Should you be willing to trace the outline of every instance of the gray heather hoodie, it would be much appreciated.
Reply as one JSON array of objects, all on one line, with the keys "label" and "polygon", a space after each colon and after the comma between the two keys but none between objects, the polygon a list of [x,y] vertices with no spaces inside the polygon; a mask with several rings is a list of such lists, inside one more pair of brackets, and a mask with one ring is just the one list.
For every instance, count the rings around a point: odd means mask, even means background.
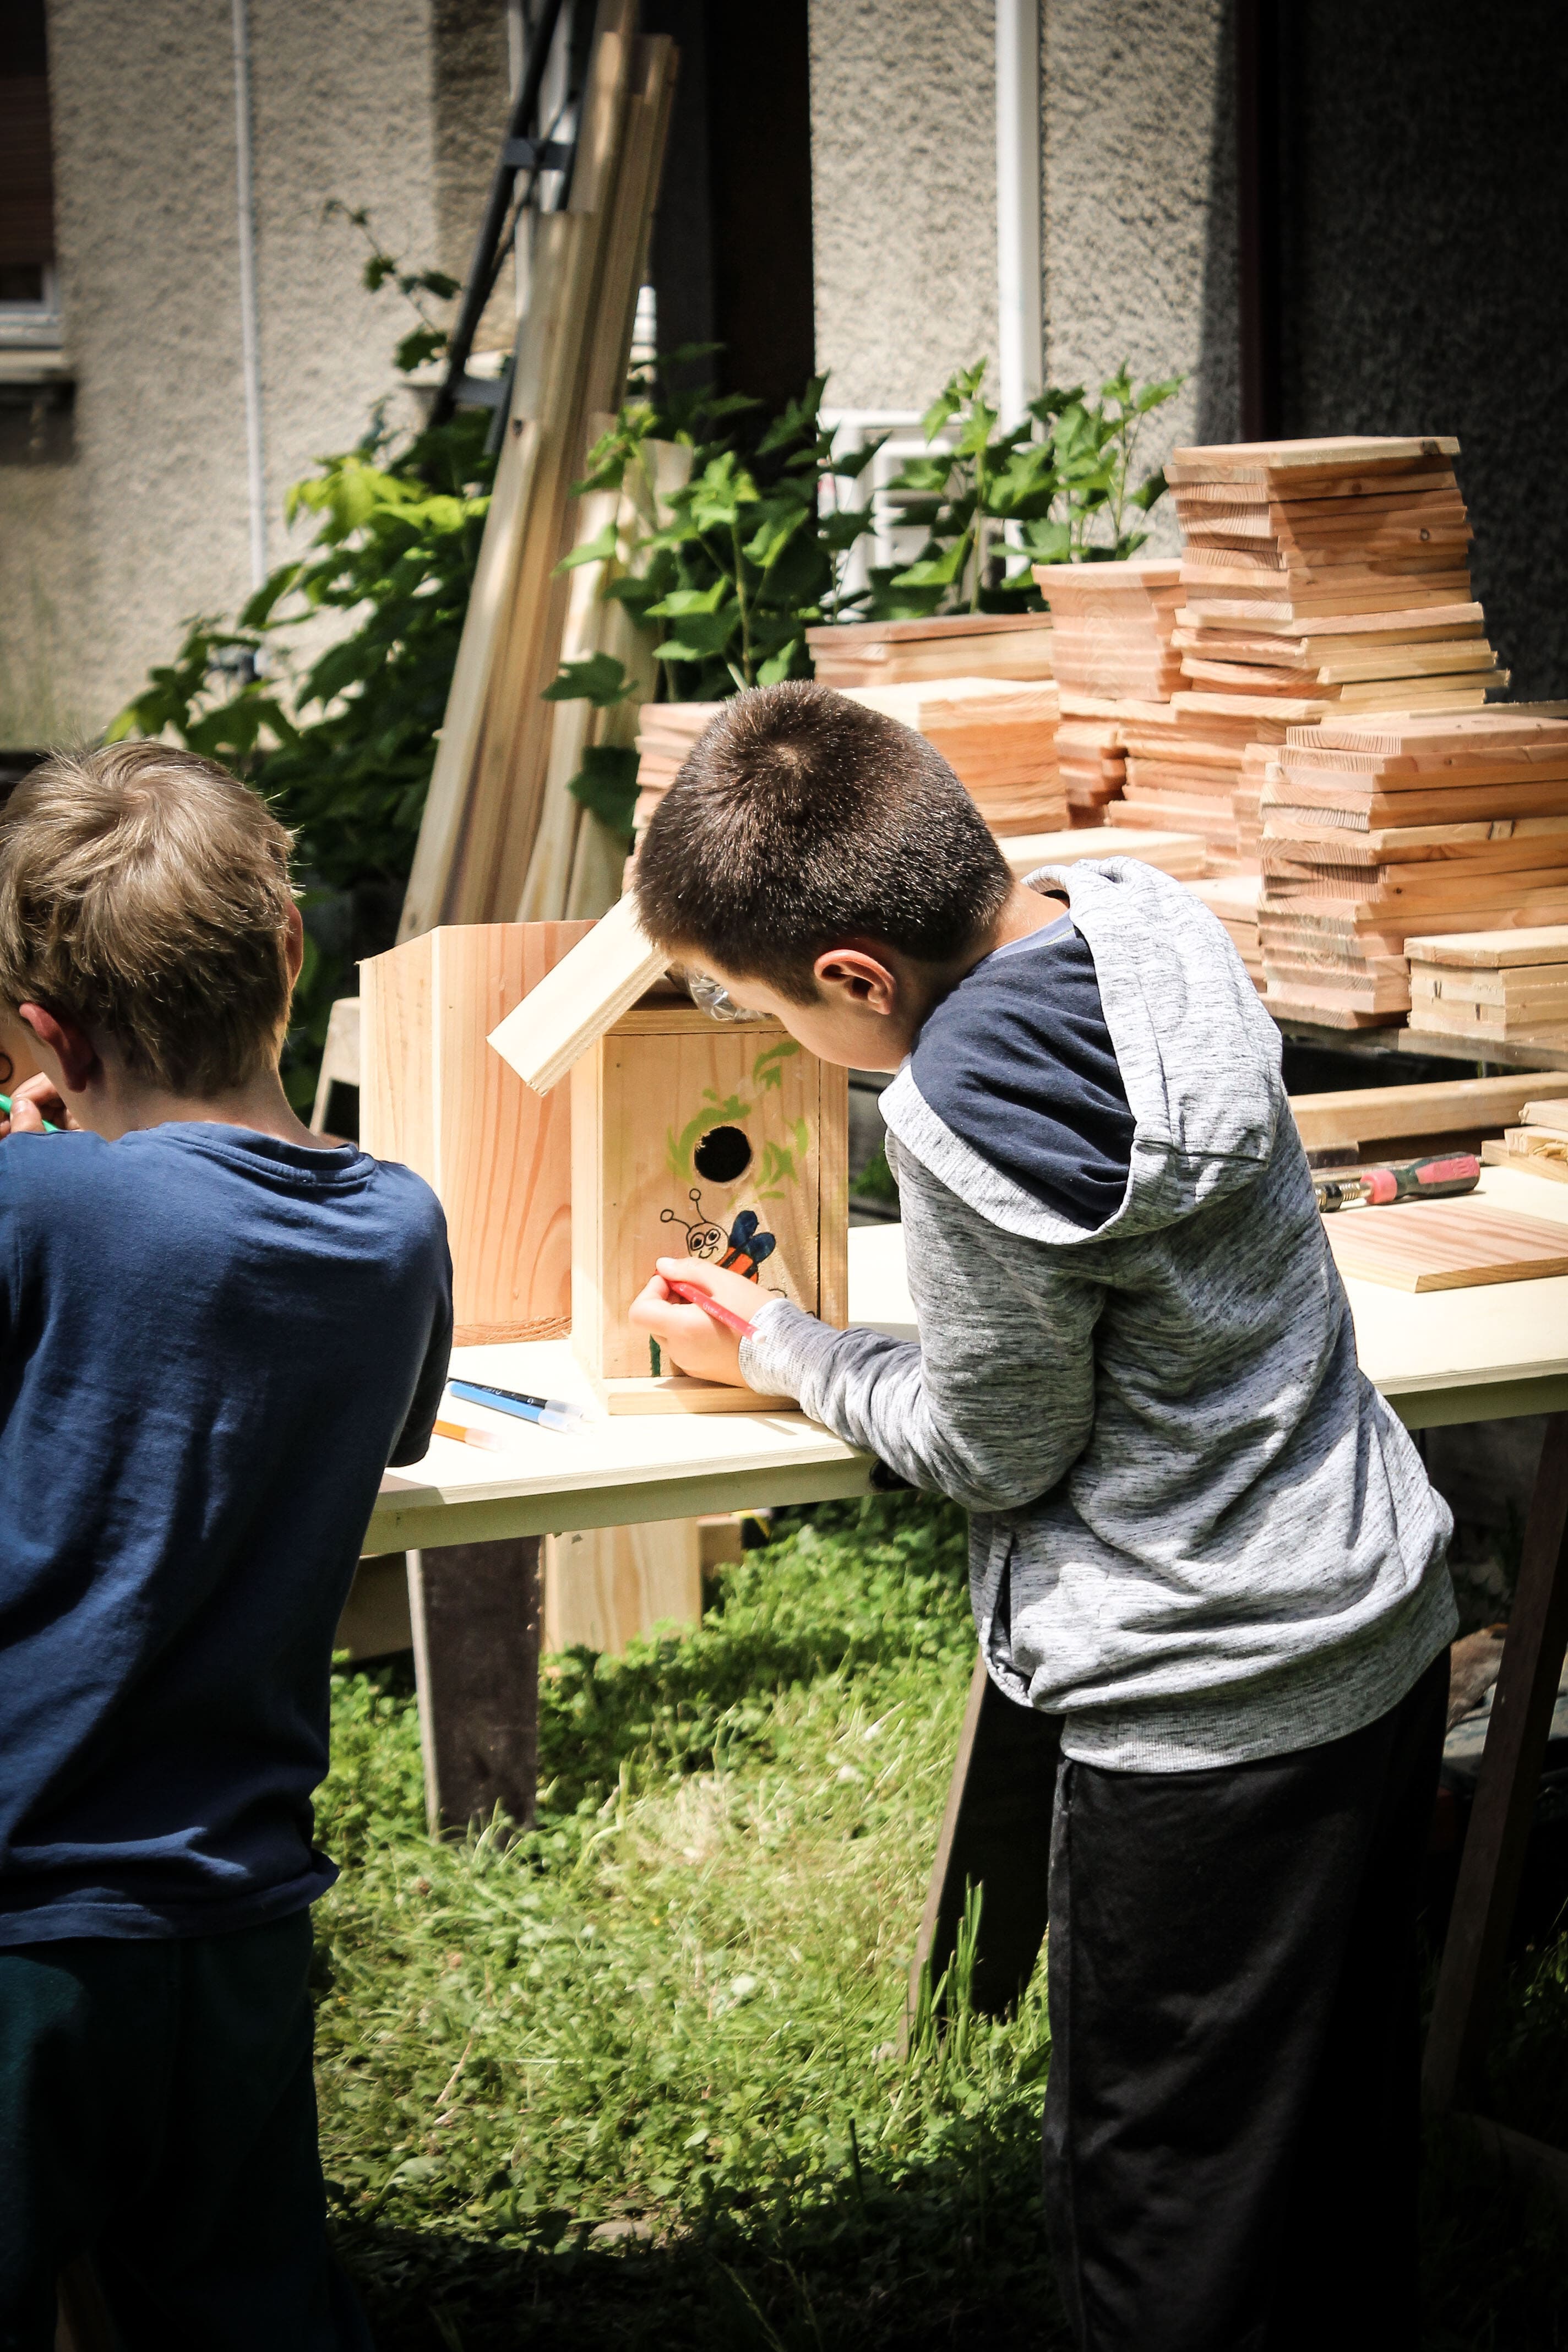
[{"label": "gray heather hoodie", "polygon": [[882,1097],[900,1195],[919,1345],[828,1328],[781,1299],[762,1308],[741,1366],[754,1387],[797,1395],[807,1412],[909,1478],[970,1508],[972,1604],[990,1674],[1015,1698],[1065,1716],[1064,1752],[1110,1769],[1181,1770],[1289,1752],[1351,1733],[1395,1704],[1457,1628],[1445,1554],[1452,1522],[1405,1429],[1357,1368],[1352,1325],[1282,1087],[1279,1036],[1220,923],[1176,882],[1127,857],[1031,877],[1063,892],[1095,962],[1101,1004],[1135,1127],[1126,1192],[1114,1213],[1088,1232],[1021,1189],[935,1115],[906,1065]]}]

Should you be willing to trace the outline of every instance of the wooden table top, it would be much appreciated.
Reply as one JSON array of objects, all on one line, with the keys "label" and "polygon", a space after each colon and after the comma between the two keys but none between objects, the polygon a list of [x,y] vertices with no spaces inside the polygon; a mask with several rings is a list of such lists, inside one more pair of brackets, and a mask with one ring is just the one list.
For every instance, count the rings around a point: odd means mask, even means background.
[{"label": "wooden table top", "polygon": [[[516,1455],[495,1455],[438,1437],[420,1465],[386,1473],[363,1547],[364,1554],[696,1515],[700,1512],[846,1497],[869,1492],[870,1459],[796,1412],[752,1414],[628,1416],[600,1420],[572,1436],[518,1423]],[[1416,1295],[1363,1282],[1347,1282],[1363,1367],[1411,1428],[1568,1409],[1568,1276]],[[878,1225],[850,1233],[850,1318],[903,1339],[916,1336],[899,1225]],[[590,1394],[566,1341],[466,1348],[454,1351],[455,1374],[587,1402]],[[1502,1169],[1484,1170],[1479,1195],[1497,1208],[1568,1224],[1568,1187]],[[1418,1208],[1341,1211],[1342,1215],[1420,1215]]]}]

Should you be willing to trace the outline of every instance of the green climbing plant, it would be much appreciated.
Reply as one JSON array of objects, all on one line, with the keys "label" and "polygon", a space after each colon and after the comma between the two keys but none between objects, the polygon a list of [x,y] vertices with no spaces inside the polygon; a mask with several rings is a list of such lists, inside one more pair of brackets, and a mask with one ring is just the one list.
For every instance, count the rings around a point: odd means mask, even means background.
[{"label": "green climbing plant", "polygon": [[911,618],[943,613],[1044,609],[1047,599],[1032,575],[1035,564],[1129,558],[1149,536],[1141,525],[1167,488],[1162,470],[1136,478],[1136,450],[1145,418],[1173,397],[1184,379],[1174,377],[1136,386],[1125,363],[1089,402],[1083,386],[1046,391],[1018,425],[999,431],[999,410],[985,395],[984,361],[952,376],[921,419],[931,455],[910,460],[888,486],[907,521],[926,528],[927,542],[912,564],[874,570],[867,610],[873,618]]}]

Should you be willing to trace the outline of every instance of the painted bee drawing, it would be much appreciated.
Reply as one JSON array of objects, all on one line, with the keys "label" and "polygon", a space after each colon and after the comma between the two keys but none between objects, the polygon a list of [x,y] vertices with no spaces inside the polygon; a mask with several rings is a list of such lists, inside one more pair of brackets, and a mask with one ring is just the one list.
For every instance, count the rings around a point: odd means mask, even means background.
[{"label": "painted bee drawing", "polygon": [[661,1222],[681,1224],[686,1233],[689,1256],[714,1261],[755,1281],[760,1265],[776,1248],[775,1235],[759,1229],[760,1222],[755,1211],[746,1210],[736,1215],[727,1235],[721,1226],[708,1221],[704,1216],[700,1189],[693,1187],[688,1194],[697,1212],[697,1222],[689,1223],[669,1207],[661,1212]]}]

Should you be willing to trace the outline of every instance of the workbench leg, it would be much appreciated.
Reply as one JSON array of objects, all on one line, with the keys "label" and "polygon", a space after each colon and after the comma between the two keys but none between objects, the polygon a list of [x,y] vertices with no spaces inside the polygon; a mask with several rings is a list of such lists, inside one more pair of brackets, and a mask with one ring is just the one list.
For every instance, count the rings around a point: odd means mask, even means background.
[{"label": "workbench leg", "polygon": [[1001,2015],[1023,1997],[1037,1958],[1047,1926],[1049,1851],[1061,1720],[1013,1702],[996,1685],[976,1659],[930,1885],[911,1965],[905,2032],[914,2012],[922,1967],[929,1961],[933,1987],[952,1958],[969,1884],[983,1891],[973,1993],[974,2008],[985,2015]]},{"label": "workbench leg", "polygon": [[442,1548],[408,1553],[409,1592],[428,1824],[433,1833],[489,1822],[497,1805],[520,1828],[533,1821],[537,1778],[540,1620],[539,1538],[528,1538]]},{"label": "workbench leg", "polygon": [[1525,1532],[1520,1572],[1443,1954],[1425,2054],[1423,2085],[1426,2105],[1433,2112],[1472,2102],[1481,2081],[1489,2007],[1502,1972],[1506,1940],[1513,1918],[1537,1790],[1568,1639],[1568,1413],[1548,1420]]}]

